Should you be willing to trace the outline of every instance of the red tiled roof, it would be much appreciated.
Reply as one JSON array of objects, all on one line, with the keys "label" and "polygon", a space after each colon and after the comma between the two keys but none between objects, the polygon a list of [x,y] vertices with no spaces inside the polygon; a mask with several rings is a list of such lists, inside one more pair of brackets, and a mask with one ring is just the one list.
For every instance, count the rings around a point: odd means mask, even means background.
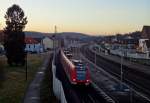
[{"label": "red tiled roof", "polygon": [[39,42],[33,38],[31,37],[26,37],[25,39],[25,43],[28,44],[38,44]]}]

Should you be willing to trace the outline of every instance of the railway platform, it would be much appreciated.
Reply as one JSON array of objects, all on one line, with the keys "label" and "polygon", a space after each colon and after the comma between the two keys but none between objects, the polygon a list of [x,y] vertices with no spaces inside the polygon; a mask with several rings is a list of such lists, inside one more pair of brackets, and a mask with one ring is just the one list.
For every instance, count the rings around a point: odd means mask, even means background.
[{"label": "railway platform", "polygon": [[[148,66],[144,65],[129,61],[130,60],[123,59],[122,65],[123,65],[130,68],[135,69],[135,70],[143,73],[150,76],[150,66]],[[109,54],[106,55],[105,53],[101,52],[96,52],[96,54],[108,60],[112,61],[116,63],[121,63],[121,57]],[[91,49],[90,50],[95,53],[95,51]]]}]

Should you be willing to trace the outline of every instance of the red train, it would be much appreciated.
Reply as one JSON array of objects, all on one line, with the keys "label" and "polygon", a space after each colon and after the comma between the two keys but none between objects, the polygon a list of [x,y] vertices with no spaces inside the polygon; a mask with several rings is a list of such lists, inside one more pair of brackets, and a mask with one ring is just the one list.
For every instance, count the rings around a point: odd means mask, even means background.
[{"label": "red train", "polygon": [[87,65],[80,60],[73,59],[72,55],[69,51],[65,51],[61,50],[61,62],[68,78],[70,79],[68,80],[72,83],[70,84],[75,84],[75,85],[79,84],[88,85],[90,84],[90,78],[89,69]]}]

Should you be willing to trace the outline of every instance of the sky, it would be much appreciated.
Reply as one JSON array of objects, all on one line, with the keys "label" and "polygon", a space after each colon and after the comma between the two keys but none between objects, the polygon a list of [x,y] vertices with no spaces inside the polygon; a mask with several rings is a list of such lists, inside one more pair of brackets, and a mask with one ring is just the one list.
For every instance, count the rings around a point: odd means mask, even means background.
[{"label": "sky", "polygon": [[24,11],[28,19],[28,23],[26,26],[25,31],[51,32],[54,32],[54,27],[56,24],[59,33],[60,32],[77,32],[86,33],[92,35],[107,35],[119,33],[126,33],[136,31],[141,31],[143,25],[150,25],[150,0],[0,0],[0,29],[3,29],[5,26],[5,21],[4,16],[8,8],[14,4],[18,4]]}]

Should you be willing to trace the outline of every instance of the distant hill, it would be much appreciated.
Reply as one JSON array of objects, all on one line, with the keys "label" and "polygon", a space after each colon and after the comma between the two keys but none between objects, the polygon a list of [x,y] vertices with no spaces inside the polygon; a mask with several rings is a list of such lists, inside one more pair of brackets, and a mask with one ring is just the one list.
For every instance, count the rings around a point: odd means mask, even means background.
[{"label": "distant hill", "polygon": [[[90,37],[87,35],[82,33],[70,32],[64,32],[60,33],[57,33],[56,36],[58,37],[67,38],[80,39]],[[55,34],[53,33],[48,33],[34,32],[26,31],[25,34],[26,36],[36,38],[42,38],[46,36],[51,37]]]},{"label": "distant hill", "polygon": [[[61,38],[68,38],[81,40],[86,41],[90,41],[95,39],[95,37],[94,36],[90,36],[86,34],[82,33],[72,32],[60,32],[62,33],[57,33],[56,37]],[[25,31],[25,35],[26,37],[30,37],[34,38],[41,39],[45,37],[46,37],[46,36],[51,38],[54,34],[55,33],[45,33],[39,32],[29,31]],[[0,33],[1,35],[1,31]],[[1,36],[0,38],[1,40]]]},{"label": "distant hill", "polygon": [[40,38],[46,37],[45,36],[43,33],[39,32],[34,32],[26,31],[25,34],[26,38],[27,37]]},{"label": "distant hill", "polygon": [[[82,33],[72,32],[63,32],[61,33],[57,33],[56,36],[56,38],[65,38],[76,39],[87,42],[92,41],[94,41],[98,38],[95,36],[90,36],[86,34]],[[46,36],[52,38],[53,35],[55,35],[54,33],[48,33],[34,32],[27,31],[26,33],[25,31],[25,35],[29,37],[38,38],[36,39],[40,38],[39,39],[46,37]]]},{"label": "distant hill", "polygon": [[63,33],[59,33],[58,32],[57,37],[66,38],[77,39],[81,39],[79,40],[89,37],[88,35],[82,33],[70,32],[61,32]]}]

